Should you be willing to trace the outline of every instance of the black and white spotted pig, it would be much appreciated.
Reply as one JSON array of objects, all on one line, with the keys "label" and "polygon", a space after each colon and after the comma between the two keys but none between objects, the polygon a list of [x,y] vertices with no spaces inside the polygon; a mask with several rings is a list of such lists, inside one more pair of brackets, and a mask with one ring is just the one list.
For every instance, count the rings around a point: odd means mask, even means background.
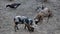
[{"label": "black and white spotted pig", "polygon": [[[25,24],[25,27],[24,28],[26,28],[27,27],[30,32],[31,30],[33,31],[34,29],[32,26],[29,25],[32,25],[33,22],[33,20],[27,17],[24,16],[16,16],[16,17],[14,17],[14,23],[15,23],[14,29],[15,28],[15,31],[16,31],[16,29],[19,30],[18,26],[17,26],[18,24]],[[33,29],[33,30],[32,29]]]}]

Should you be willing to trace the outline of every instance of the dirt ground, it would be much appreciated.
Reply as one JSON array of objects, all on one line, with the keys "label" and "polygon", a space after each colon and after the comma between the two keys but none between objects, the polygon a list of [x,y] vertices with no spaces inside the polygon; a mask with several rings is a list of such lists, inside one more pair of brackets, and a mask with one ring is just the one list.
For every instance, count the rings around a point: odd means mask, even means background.
[{"label": "dirt ground", "polygon": [[[37,7],[42,5],[42,1],[40,0],[16,0],[12,1],[6,0],[0,0],[0,34],[60,34],[60,9],[59,11],[60,7],[60,0],[48,0],[47,3],[43,3],[44,5],[45,6],[51,9],[54,15],[52,18],[51,17],[48,23],[46,21],[48,20],[44,20],[42,24],[37,26],[40,28],[36,28],[34,32],[29,32],[29,31],[24,29],[24,25],[19,25],[19,29],[16,33],[14,30],[14,25],[13,18],[17,15],[21,15],[29,17],[33,19],[35,15],[36,15],[38,11],[35,11],[35,10]],[[11,3],[15,3],[13,2],[20,3],[22,4],[16,9],[6,8],[6,5]]]}]

